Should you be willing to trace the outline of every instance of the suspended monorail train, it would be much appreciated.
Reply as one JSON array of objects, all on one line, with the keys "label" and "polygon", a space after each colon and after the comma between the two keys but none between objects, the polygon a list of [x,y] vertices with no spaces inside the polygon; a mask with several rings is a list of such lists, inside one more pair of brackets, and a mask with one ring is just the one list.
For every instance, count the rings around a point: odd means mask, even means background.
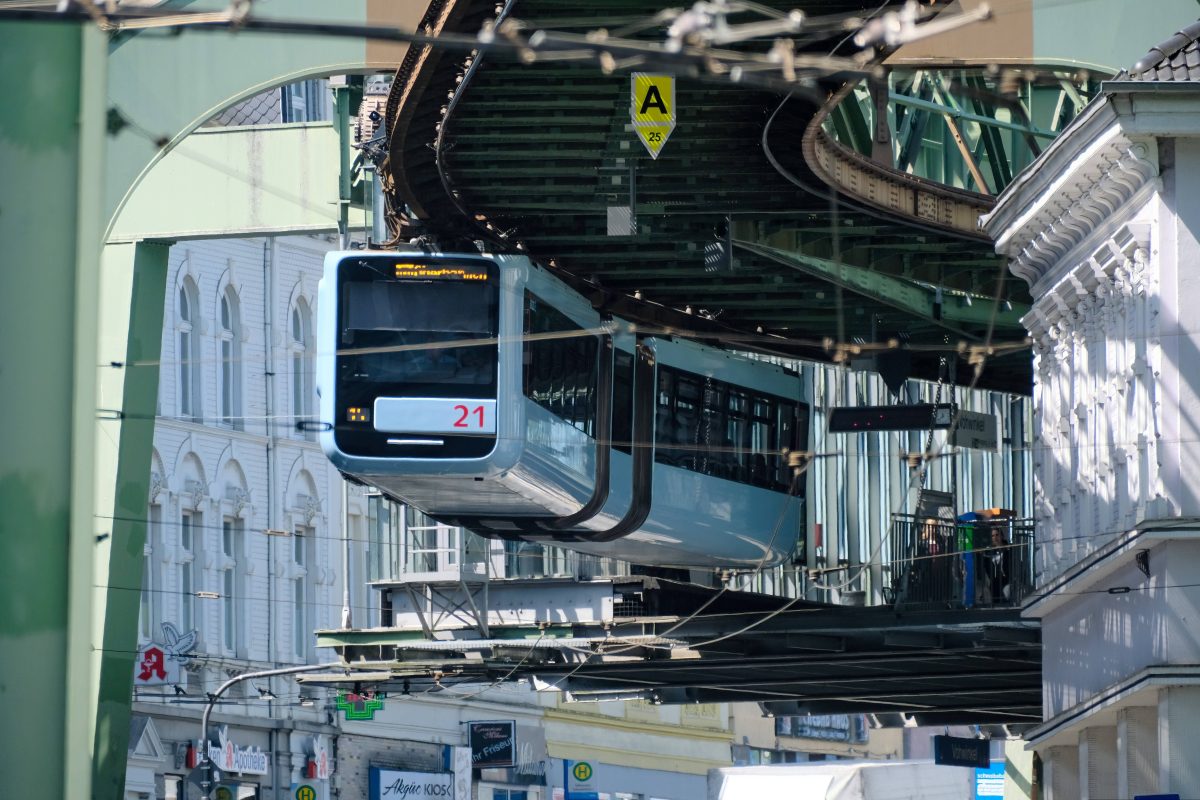
[{"label": "suspended monorail train", "polygon": [[544,542],[645,565],[744,568],[778,563],[793,552],[802,513],[802,492],[782,453],[805,448],[809,416],[796,374],[781,367],[674,337],[644,335],[627,322],[603,317],[583,297],[525,256],[406,252],[352,251],[328,253],[320,287],[317,379],[324,451],[340,471],[441,521],[462,526],[488,537]]}]

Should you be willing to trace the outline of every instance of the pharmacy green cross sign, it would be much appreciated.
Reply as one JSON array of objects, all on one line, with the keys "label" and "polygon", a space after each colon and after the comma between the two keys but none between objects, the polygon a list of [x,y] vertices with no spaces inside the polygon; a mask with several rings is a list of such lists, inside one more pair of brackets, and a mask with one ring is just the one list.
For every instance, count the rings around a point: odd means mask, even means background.
[{"label": "pharmacy green cross sign", "polygon": [[384,701],[381,695],[371,694],[344,693],[338,695],[336,703],[337,708],[344,712],[344,719],[348,721],[373,720],[375,713],[384,707]]}]

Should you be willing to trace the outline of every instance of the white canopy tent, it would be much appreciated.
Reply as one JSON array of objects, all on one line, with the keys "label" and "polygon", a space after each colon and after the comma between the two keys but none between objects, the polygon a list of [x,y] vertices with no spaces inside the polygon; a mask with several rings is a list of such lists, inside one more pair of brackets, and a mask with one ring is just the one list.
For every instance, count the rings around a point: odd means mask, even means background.
[{"label": "white canopy tent", "polygon": [[936,765],[929,761],[847,761],[805,764],[723,768],[710,770],[708,776],[708,800],[961,800],[974,796],[974,769]]}]

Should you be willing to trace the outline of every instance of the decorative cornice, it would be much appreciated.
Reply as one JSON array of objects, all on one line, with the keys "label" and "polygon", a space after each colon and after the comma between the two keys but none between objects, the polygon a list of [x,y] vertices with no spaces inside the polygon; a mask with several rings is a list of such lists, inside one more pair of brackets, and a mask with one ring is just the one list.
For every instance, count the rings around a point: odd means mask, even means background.
[{"label": "decorative cornice", "polygon": [[1056,280],[1042,288],[1032,310],[1021,319],[1022,323],[1035,339],[1046,334],[1058,336],[1055,326],[1079,314],[1081,304],[1095,299],[1095,293],[1112,286],[1114,282],[1123,287],[1124,282],[1118,280],[1118,274],[1130,264],[1136,265],[1144,262],[1148,257],[1150,245],[1148,226],[1131,223],[1120,227],[1093,252],[1070,260],[1068,272],[1055,274]]},{"label": "decorative cornice", "polygon": [[1029,205],[1033,209],[998,237],[997,250],[1011,258],[1010,268],[1015,275],[1024,279],[1031,287],[1043,281],[1070,252],[1079,246],[1107,221],[1113,221],[1135,196],[1156,182],[1159,172],[1156,147],[1152,141],[1132,140],[1114,127],[1100,147],[1094,148]]}]

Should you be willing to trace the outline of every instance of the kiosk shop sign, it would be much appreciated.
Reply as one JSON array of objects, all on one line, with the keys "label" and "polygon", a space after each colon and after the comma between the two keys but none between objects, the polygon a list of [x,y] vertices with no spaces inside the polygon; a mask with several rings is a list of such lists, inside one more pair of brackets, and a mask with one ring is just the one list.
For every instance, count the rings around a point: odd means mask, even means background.
[{"label": "kiosk shop sign", "polygon": [[395,770],[371,767],[369,773],[369,800],[454,800],[453,774],[449,773],[432,773]]}]

